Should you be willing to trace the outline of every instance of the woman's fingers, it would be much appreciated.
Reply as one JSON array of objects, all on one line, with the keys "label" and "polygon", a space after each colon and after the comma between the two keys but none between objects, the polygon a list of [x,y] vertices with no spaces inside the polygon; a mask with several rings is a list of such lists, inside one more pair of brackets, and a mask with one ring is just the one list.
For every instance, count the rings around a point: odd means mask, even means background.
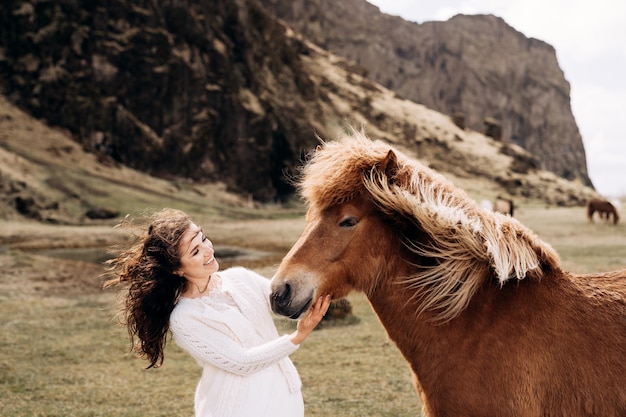
[{"label": "woman's fingers", "polygon": [[291,339],[293,343],[298,344],[302,343],[323,318],[329,308],[332,296],[328,295],[324,297],[320,297],[311,307],[304,318],[298,321],[296,332]]},{"label": "woman's fingers", "polygon": [[320,306],[319,306],[322,316],[328,311],[331,301],[331,295],[326,295],[321,301]]},{"label": "woman's fingers", "polygon": [[309,312],[309,315],[317,321],[321,320],[328,310],[330,305],[331,300],[331,296],[329,295],[324,297],[320,296]]}]

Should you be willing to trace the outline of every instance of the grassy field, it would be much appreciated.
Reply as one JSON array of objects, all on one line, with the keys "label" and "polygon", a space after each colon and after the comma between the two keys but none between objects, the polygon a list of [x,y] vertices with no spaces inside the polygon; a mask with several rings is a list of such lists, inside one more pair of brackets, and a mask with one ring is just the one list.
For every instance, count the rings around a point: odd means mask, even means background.
[{"label": "grassy field", "polygon": [[[129,346],[125,329],[115,324],[114,317],[115,292],[99,290],[102,268],[97,264],[57,259],[11,248],[6,240],[0,251],[0,265],[3,269],[0,281],[0,313],[2,317],[0,343],[0,415],[5,417],[100,416],[193,416],[193,393],[201,370],[193,360],[172,343],[168,347],[164,367],[154,370],[145,370],[145,363],[127,354]],[[354,293],[350,296],[355,318],[347,325],[329,325],[318,329],[292,357],[302,377],[307,416],[420,416],[420,406],[407,365],[394,345],[387,340],[386,334],[363,295]],[[587,224],[583,208],[548,208],[538,205],[521,208],[515,215],[559,252],[565,269],[582,273],[618,269],[626,266],[626,225]],[[217,243],[261,249],[274,253],[261,261],[238,261],[270,277],[284,251],[297,239],[303,224],[301,217],[283,219],[211,223],[210,219],[200,219],[209,235]],[[41,239],[71,236],[87,239],[97,234],[100,242],[116,241],[110,226],[62,230],[55,226],[31,224],[32,231],[20,233],[22,237],[32,233]],[[290,332],[294,323],[281,319],[276,319],[279,330]]]}]

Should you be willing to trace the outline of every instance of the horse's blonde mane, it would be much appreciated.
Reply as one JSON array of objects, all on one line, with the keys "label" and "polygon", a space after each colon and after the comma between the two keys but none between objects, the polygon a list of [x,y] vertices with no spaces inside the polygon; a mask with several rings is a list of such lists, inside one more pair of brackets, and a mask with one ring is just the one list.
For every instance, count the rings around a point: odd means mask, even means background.
[{"label": "horse's blonde mane", "polygon": [[[410,220],[429,237],[427,247],[419,242],[406,241],[405,245],[415,253],[437,259],[437,264],[403,281],[410,287],[418,290],[418,311],[437,310],[439,319],[446,320],[454,317],[467,306],[468,302],[487,276],[496,276],[501,285],[512,279],[520,280],[529,277],[541,278],[545,270],[559,268],[560,261],[555,251],[516,219],[483,209],[462,190],[456,187],[441,175],[405,155],[382,141],[371,141],[361,132],[354,132],[335,141],[324,144],[305,166],[299,186],[301,195],[311,204],[323,207],[348,201],[364,188],[369,192],[381,211]],[[392,179],[377,167],[391,149],[396,155],[397,165]]]}]

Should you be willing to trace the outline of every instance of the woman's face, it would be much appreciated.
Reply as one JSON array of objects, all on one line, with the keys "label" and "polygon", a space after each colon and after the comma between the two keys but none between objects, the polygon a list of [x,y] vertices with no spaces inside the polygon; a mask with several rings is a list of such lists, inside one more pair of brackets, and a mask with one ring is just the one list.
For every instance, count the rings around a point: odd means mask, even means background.
[{"label": "woman's face", "polygon": [[181,267],[175,272],[189,280],[198,279],[205,279],[212,274],[218,271],[219,265],[214,256],[214,251],[212,242],[205,236],[200,227],[192,222],[189,227],[182,236],[179,251],[180,261]]}]

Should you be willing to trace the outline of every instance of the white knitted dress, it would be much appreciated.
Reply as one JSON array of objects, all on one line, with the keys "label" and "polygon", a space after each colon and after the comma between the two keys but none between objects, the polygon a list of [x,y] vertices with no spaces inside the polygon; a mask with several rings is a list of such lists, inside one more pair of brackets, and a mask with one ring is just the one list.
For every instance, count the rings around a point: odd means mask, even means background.
[{"label": "white knitted dress", "polygon": [[298,347],[291,342],[288,335],[279,336],[270,313],[269,296],[269,280],[245,268],[237,267],[218,272],[221,283],[206,296],[199,298],[181,298],[170,317],[170,328],[176,343],[193,356],[204,369],[195,394],[195,417],[297,417],[305,415],[299,375],[289,357]]}]

